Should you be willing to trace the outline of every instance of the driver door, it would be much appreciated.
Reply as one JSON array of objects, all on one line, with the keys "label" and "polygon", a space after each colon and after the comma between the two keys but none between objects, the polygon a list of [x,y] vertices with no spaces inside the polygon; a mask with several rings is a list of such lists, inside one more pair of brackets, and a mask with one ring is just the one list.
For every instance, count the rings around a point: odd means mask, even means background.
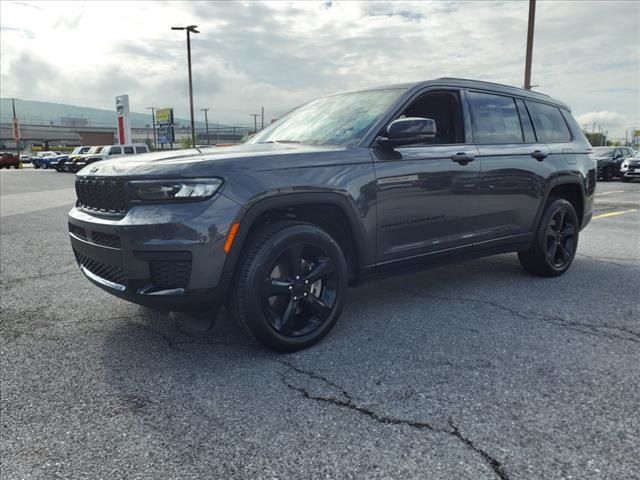
[{"label": "driver door", "polygon": [[472,249],[478,204],[477,184],[479,179],[480,163],[476,146],[467,141],[466,114],[462,107],[461,92],[455,89],[437,89],[422,93],[398,116],[432,118],[436,121],[437,136],[426,143],[402,146],[393,148],[376,146],[372,151],[376,173],[377,208],[378,224],[377,260],[379,264],[392,263],[404,259],[427,259],[439,252],[464,251]]}]

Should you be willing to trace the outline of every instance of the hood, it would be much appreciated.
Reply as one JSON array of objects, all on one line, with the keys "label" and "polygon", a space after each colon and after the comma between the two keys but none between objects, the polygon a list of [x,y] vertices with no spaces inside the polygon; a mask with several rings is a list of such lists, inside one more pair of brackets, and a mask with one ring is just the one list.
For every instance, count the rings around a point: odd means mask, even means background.
[{"label": "hood", "polygon": [[285,168],[289,166],[303,167],[307,164],[322,165],[322,161],[334,163],[340,156],[335,153],[345,152],[346,148],[338,146],[269,143],[267,144],[246,144],[224,147],[207,147],[168,151],[161,151],[131,156],[123,156],[90,164],[79,172],[78,176],[108,176],[162,178],[170,176],[177,178],[216,175],[224,169],[257,171],[263,168]]}]

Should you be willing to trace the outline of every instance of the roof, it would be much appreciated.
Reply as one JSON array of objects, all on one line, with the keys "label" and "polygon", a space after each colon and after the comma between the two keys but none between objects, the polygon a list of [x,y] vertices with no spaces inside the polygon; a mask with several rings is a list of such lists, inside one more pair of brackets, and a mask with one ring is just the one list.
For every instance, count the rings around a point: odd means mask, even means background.
[{"label": "roof", "polygon": [[546,94],[504,84],[492,82],[454,77],[441,77],[435,79],[411,83],[385,85],[363,90],[374,90],[392,88],[401,88],[409,90],[417,90],[429,86],[451,86],[463,88],[478,89],[484,89],[527,98],[540,101],[554,104],[571,110],[566,104],[553,98]]}]

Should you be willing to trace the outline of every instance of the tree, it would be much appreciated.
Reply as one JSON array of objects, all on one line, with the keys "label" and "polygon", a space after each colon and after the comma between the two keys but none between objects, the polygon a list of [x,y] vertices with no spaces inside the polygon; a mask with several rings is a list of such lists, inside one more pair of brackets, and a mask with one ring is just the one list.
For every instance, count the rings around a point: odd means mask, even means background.
[{"label": "tree", "polygon": [[191,148],[191,137],[189,136],[183,136],[180,140],[180,144],[181,148],[186,149]]},{"label": "tree", "polygon": [[584,132],[587,138],[592,146],[599,146],[606,145],[606,138],[603,133],[598,133]]}]

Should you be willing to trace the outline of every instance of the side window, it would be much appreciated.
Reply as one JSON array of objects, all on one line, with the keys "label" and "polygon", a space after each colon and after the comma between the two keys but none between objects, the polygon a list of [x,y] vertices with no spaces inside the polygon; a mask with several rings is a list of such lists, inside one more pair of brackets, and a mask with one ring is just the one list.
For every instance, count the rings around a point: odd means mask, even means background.
[{"label": "side window", "polygon": [[119,147],[112,147],[109,152],[109,155],[120,155],[121,153],[121,148]]},{"label": "side window", "polygon": [[567,142],[571,141],[571,134],[567,125],[558,107],[527,100],[527,105],[531,114],[538,138],[538,140],[545,142]]},{"label": "side window", "polygon": [[147,153],[147,148],[145,147],[141,147],[137,146],[139,147],[135,147],[135,150],[137,154],[143,153]]},{"label": "side window", "polygon": [[463,120],[459,96],[458,92],[450,91],[431,91],[420,96],[407,107],[399,117],[415,117],[430,118],[435,120],[437,133],[434,138],[424,142],[429,145],[440,144],[449,144],[464,143],[464,133]]},{"label": "side window", "polygon": [[130,146],[125,146],[124,149],[124,154],[134,154],[134,148]]},{"label": "side window", "polygon": [[522,99],[516,99],[516,103],[523,131],[524,137],[524,142],[536,142],[535,134],[528,111],[524,102]]},{"label": "side window", "polygon": [[523,134],[518,113],[514,99],[510,97],[498,95],[473,92],[469,92],[468,96],[469,100],[473,127],[473,134],[474,142],[482,144],[501,143],[523,143]]}]

